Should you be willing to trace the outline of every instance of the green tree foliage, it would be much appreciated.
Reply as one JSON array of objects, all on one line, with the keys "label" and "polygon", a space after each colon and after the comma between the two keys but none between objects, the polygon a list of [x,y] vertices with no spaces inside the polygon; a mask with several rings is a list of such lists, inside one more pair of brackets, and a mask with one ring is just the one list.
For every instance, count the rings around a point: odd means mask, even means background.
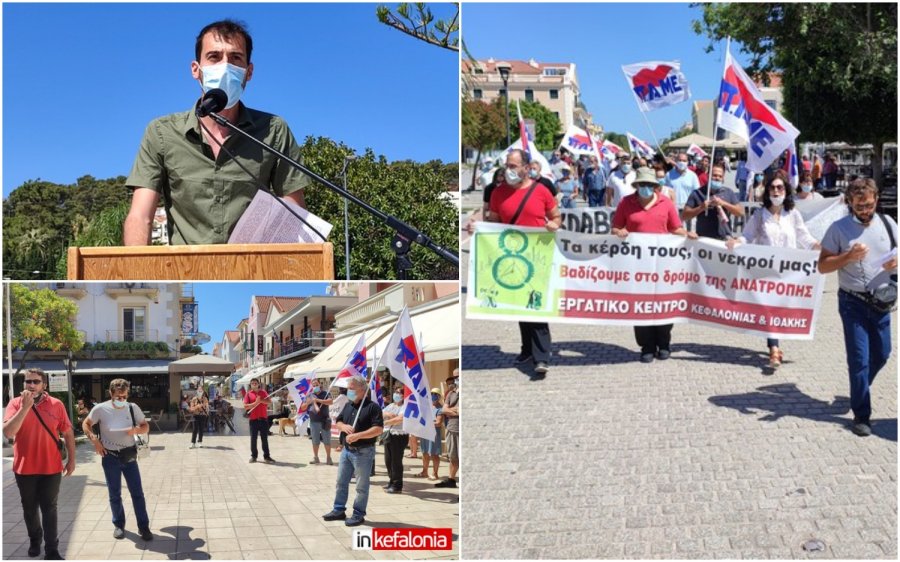
[{"label": "green tree foliage", "polygon": [[[463,145],[477,150],[476,162],[480,162],[482,152],[487,149],[498,148],[506,139],[506,125],[503,110],[498,103],[488,104],[479,100],[463,100],[462,105],[462,111],[461,124]],[[473,174],[472,185],[473,190],[477,174]]]},{"label": "green tree foliage", "polygon": [[[69,246],[122,246],[122,226],[130,204],[124,175],[105,181],[86,176],[69,186],[31,180],[13,191],[4,203],[3,243],[4,273],[13,279],[66,279],[66,251]],[[347,178],[350,191],[377,208],[395,216],[424,232],[437,243],[457,251],[458,210],[447,198],[447,190],[458,184],[458,163],[445,164],[437,159],[423,164],[407,161],[388,163],[384,157],[368,151],[349,165]],[[361,209],[350,204],[351,274],[354,279],[394,279],[395,273],[391,240],[393,235]],[[307,200],[310,210],[335,225],[330,238],[334,245],[338,279],[344,276],[343,200],[325,187],[309,188]],[[308,137],[301,150],[309,168],[341,186],[340,170],[344,155],[353,153],[350,148],[326,138]],[[410,274],[415,279],[457,279],[458,271],[421,246],[413,246],[410,256],[416,267]]]},{"label": "green tree foliage", "polygon": [[451,20],[435,20],[434,16],[425,3],[399,3],[396,15],[386,6],[380,5],[375,9],[379,21],[427,43],[435,45],[455,52],[459,52],[459,3],[455,3],[456,12]]},{"label": "green tree foliage", "polygon": [[[11,336],[13,349],[24,351],[19,363],[16,375],[25,367],[29,352],[36,350],[48,350],[52,351],[69,350],[76,351],[81,350],[84,344],[84,335],[75,328],[75,320],[78,310],[76,304],[48,289],[33,289],[24,284],[11,283],[6,285],[11,292],[10,297]],[[4,298],[4,310],[7,303]]]},{"label": "green tree foliage", "polygon": [[[557,136],[562,133],[562,125],[560,120],[554,113],[538,102],[519,100],[519,104],[524,119],[531,119],[535,121],[535,143],[540,151],[551,151],[557,147]],[[518,139],[518,117],[516,103],[510,100],[510,117],[511,139]],[[501,109],[505,105],[505,99],[501,96],[494,101]]]},{"label": "green tree foliage", "polygon": [[80,234],[101,211],[127,198],[124,176],[105,180],[97,180],[91,176],[80,177],[74,185],[64,185],[38,180],[28,181],[13,191],[3,204],[3,252],[4,274],[13,279],[45,279],[53,277],[58,261],[76,236]]},{"label": "green tree foliage", "polygon": [[[123,226],[130,207],[130,200],[121,200],[117,202],[112,202],[111,206],[99,212],[75,237],[74,241],[69,245],[77,247],[86,247],[119,246],[124,245],[123,234]],[[53,278],[58,279],[67,279],[67,253],[65,252],[58,257]]]},{"label": "green tree foliage", "polygon": [[749,75],[768,79],[767,71],[782,72],[785,115],[800,131],[802,141],[844,141],[854,144],[872,143],[875,148],[873,171],[876,182],[880,182],[882,144],[896,139],[897,109],[897,3],[764,3],[758,4],[719,3],[694,5],[703,9],[702,21],[694,21],[695,32],[717,41],[729,36],[740,42],[753,59],[746,69]]},{"label": "green tree foliage", "polygon": [[[458,209],[447,197],[445,178],[448,168],[437,160],[423,164],[410,161],[389,162],[368,149],[347,167],[348,190],[374,207],[394,216],[427,234],[434,242],[456,252],[458,244]],[[395,279],[394,255],[390,245],[394,233],[373,216],[351,203],[349,207],[351,241],[351,278],[356,279]],[[310,211],[336,225],[328,239],[334,243],[337,278],[345,277],[344,262],[343,198],[324,187],[311,186],[306,192],[306,201]],[[307,137],[301,148],[305,165],[337,185],[341,185],[341,169],[344,156],[354,153],[351,148],[323,137]],[[415,267],[409,274],[412,279],[458,279],[458,269],[445,262],[429,250],[413,244],[409,256]]]}]

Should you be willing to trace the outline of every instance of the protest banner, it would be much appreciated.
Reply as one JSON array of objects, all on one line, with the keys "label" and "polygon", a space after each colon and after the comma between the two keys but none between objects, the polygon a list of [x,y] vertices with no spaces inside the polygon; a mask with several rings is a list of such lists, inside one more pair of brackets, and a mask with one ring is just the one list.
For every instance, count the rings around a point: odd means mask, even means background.
[{"label": "protest banner", "polygon": [[812,339],[825,279],[817,271],[818,252],[746,244],[729,251],[722,242],[710,239],[689,240],[681,236],[632,233],[624,240],[614,236],[603,236],[479,222],[473,238],[469,269],[467,317],[479,319],[609,325],[653,325],[689,322],[768,337],[791,339]]},{"label": "protest banner", "polygon": [[[795,207],[800,213],[810,233],[818,240],[822,239],[828,227],[837,220],[849,214],[843,196],[833,198],[801,200],[795,198]],[[615,208],[611,207],[584,207],[572,209],[560,209],[562,217],[561,229],[574,232],[605,235],[611,233],[611,226]],[[743,217],[728,215],[729,225],[735,236],[740,235],[746,222],[753,213],[762,206],[760,202],[740,202],[745,212]],[[684,222],[685,229],[694,231],[694,220]]]}]

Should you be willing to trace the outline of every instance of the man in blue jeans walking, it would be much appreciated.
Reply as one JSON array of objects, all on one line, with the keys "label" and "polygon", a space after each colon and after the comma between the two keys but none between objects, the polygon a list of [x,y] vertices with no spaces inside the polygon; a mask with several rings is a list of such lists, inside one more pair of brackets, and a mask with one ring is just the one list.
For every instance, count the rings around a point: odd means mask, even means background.
[{"label": "man in blue jeans walking", "polygon": [[893,219],[876,213],[878,190],[872,178],[861,178],[851,182],[846,195],[851,214],[834,222],[826,232],[821,244],[819,267],[821,273],[839,272],[839,312],[843,325],[850,383],[851,407],[854,417],[851,429],[858,436],[871,436],[871,386],[879,370],[886,364],[891,352],[891,333],[890,312],[874,306],[873,292],[884,289],[897,270],[897,256],[889,257],[889,252],[896,247],[897,225]]},{"label": "man in blue jeans walking", "polygon": [[[378,405],[367,399],[367,382],[363,377],[355,376],[349,380],[347,395],[349,401],[338,416],[335,425],[341,431],[340,438],[343,449],[340,456],[333,510],[322,517],[326,521],[345,520],[345,526],[357,526],[363,524],[368,500],[370,475],[374,464],[376,439],[383,432],[383,419],[382,412]],[[356,496],[351,517],[347,518],[345,513],[349,494],[349,483],[355,473],[356,479]]]},{"label": "man in blue jeans walking", "polygon": [[[96,452],[102,456],[102,465],[108,490],[114,528],[113,538],[121,539],[125,537],[125,513],[121,495],[122,487],[122,477],[124,476],[131,498],[140,536],[143,540],[148,541],[154,539],[151,531],[137,458],[134,435],[138,434],[149,433],[149,424],[145,419],[141,409],[134,404],[128,402],[129,382],[123,379],[114,379],[109,386],[110,399],[95,406],[83,422],[83,431],[93,444]],[[100,425],[99,436],[91,430],[96,423]]]}]

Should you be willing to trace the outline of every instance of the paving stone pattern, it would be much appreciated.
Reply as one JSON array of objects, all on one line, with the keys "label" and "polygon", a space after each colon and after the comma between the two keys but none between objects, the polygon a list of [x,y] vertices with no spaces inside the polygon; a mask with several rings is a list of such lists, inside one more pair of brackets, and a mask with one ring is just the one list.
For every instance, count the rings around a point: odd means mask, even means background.
[{"label": "paving stone pattern", "polygon": [[[114,540],[107,491],[99,458],[88,443],[78,444],[76,473],[62,481],[59,499],[60,551],[66,559],[112,560],[153,559],[198,559],[249,560],[458,558],[459,503],[457,489],[435,489],[431,480],[410,477],[421,469],[421,460],[405,459],[404,494],[388,495],[381,488],[388,481],[380,447],[376,459],[376,475],[371,482],[367,519],[370,527],[453,527],[454,551],[410,551],[392,552],[352,551],[351,530],[340,521],[324,522],[320,517],[332,507],[337,466],[325,465],[324,448],[320,448],[321,465],[309,465],[312,454],[309,438],[277,435],[269,436],[270,450],[278,464],[249,463],[248,423],[239,413],[236,417],[238,435],[206,435],[203,449],[189,450],[190,432],[153,434],[151,440],[152,454],[140,463],[144,490],[155,539],[147,543],[138,536],[131,502],[123,482],[127,538]],[[3,559],[27,559],[28,540],[10,459],[3,458]],[[444,463],[440,472],[445,477],[449,465]],[[355,486],[351,482],[350,501],[355,495]]]},{"label": "paving stone pattern", "polygon": [[[462,558],[467,559],[622,558],[661,559],[862,558],[897,559],[897,350],[875,381],[873,393],[873,436],[861,438],[849,432],[849,391],[841,323],[837,313],[836,276],[829,276],[814,341],[782,341],[786,363],[775,372],[762,367],[767,361],[765,339],[694,325],[675,325],[671,360],[640,364],[632,329],[551,324],[554,360],[545,380],[532,381],[530,368],[513,368],[512,362],[520,347],[517,324],[464,320],[462,330],[465,407],[462,430],[466,438],[462,454]],[[825,551],[807,553],[801,546],[811,538],[824,541]]]}]

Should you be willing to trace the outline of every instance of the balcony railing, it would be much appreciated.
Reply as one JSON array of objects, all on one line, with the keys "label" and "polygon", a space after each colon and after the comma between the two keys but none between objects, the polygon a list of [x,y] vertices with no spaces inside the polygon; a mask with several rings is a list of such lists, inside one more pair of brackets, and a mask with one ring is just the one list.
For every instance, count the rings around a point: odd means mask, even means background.
[{"label": "balcony railing", "polygon": [[268,362],[278,358],[300,352],[320,351],[326,347],[326,342],[324,337],[310,337],[306,338],[301,338],[287,339],[279,346],[276,342],[275,349],[266,350],[264,354],[264,362]]},{"label": "balcony railing", "polygon": [[159,335],[158,330],[155,329],[151,330],[106,330],[106,342],[129,341],[159,341]]}]

